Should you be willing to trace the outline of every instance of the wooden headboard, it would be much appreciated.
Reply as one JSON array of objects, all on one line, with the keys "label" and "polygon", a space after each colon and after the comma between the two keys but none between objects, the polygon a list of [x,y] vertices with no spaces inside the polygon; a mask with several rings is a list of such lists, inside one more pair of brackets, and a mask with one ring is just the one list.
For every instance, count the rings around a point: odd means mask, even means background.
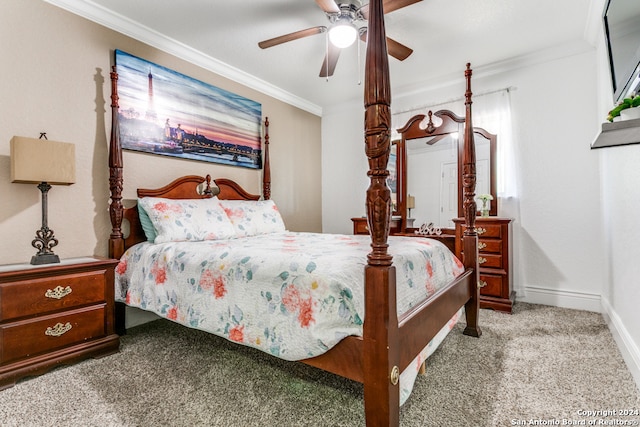
[{"label": "wooden headboard", "polygon": [[[243,189],[239,184],[232,180],[223,178],[213,180],[214,186],[212,186],[212,180],[210,174],[205,177],[193,175],[189,175],[178,178],[166,186],[156,189],[137,189],[137,195],[139,198],[146,197],[154,197],[172,199],[204,199],[216,196],[220,199],[229,200],[258,200],[262,197],[256,194],[252,194]],[[123,237],[124,243],[124,250],[147,239],[141,225],[137,203],[132,206],[127,208],[123,208],[123,219],[129,222],[129,232],[127,236]]]}]

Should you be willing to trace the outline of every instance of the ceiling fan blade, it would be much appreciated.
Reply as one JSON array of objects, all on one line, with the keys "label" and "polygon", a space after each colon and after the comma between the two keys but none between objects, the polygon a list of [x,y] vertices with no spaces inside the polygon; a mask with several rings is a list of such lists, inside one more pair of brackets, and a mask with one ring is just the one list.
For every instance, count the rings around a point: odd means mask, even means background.
[{"label": "ceiling fan blade", "polygon": [[[413,50],[410,48],[388,37],[387,38],[387,53],[397,59],[402,61],[412,54]],[[360,38],[363,42],[367,42],[367,32],[366,28],[360,30]]]},{"label": "ceiling fan blade", "polygon": [[[410,5],[419,2],[423,0],[385,0],[383,3],[383,10],[385,14],[392,12],[396,10]],[[365,19],[368,19],[369,5],[367,4],[362,6],[359,10],[362,15]]]},{"label": "ceiling fan blade", "polygon": [[327,27],[323,26],[318,26],[298,31],[259,42],[258,45],[260,48],[264,49],[295,40],[306,37],[318,34],[323,33],[327,31]]},{"label": "ceiling fan blade", "polygon": [[336,47],[329,43],[327,55],[326,55],[321,68],[319,76],[322,77],[328,77],[333,75],[341,50],[341,49]]},{"label": "ceiling fan blade", "polygon": [[340,9],[334,0],[316,0],[317,5],[326,13],[340,13]]},{"label": "ceiling fan blade", "polygon": [[387,44],[387,48],[388,54],[401,61],[405,60],[409,56],[412,54],[413,50],[410,48],[388,37],[386,38]]},{"label": "ceiling fan blade", "polygon": [[423,0],[385,0],[383,3],[383,10],[385,14],[413,4]]}]

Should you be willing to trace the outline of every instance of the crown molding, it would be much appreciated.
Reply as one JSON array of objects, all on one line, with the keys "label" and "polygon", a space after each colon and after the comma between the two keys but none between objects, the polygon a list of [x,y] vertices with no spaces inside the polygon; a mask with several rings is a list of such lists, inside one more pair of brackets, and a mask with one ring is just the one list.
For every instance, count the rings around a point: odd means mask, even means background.
[{"label": "crown molding", "polygon": [[[474,67],[472,63],[474,79],[478,79],[501,74],[509,73],[515,70],[564,58],[585,53],[596,49],[585,40],[582,39],[527,54],[488,64]],[[443,75],[423,82],[417,85],[401,86],[394,89],[396,94],[395,99],[400,99],[449,86],[458,86],[465,81],[461,73]]]},{"label": "crown molding", "polygon": [[89,0],[44,0],[45,2],[70,12],[139,41],[224,77],[315,115],[322,117],[322,107],[310,102],[280,88],[203,53],[147,27],[124,16],[113,12]]}]

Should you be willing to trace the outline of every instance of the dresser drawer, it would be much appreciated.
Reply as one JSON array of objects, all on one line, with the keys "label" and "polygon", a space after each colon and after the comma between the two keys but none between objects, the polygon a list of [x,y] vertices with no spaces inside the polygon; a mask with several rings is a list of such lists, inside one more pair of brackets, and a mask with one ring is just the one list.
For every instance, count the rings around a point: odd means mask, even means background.
[{"label": "dresser drawer", "polygon": [[484,274],[480,274],[480,282],[481,286],[480,290],[480,294],[488,296],[501,297],[503,292],[503,284],[504,276],[496,275]]},{"label": "dresser drawer", "polygon": [[353,220],[354,234],[359,235],[368,235],[369,233],[369,229],[368,224],[366,218],[361,219]]},{"label": "dresser drawer", "polygon": [[479,239],[478,248],[480,254],[485,253],[501,253],[503,244],[502,240],[490,239]]},{"label": "dresser drawer", "polygon": [[502,262],[502,255],[496,254],[485,254],[487,253],[478,255],[478,261],[480,269],[485,268],[502,268],[503,263]]},{"label": "dresser drawer", "polygon": [[[359,217],[357,218],[352,218],[353,226],[353,235],[369,235],[370,231],[368,226],[367,217]],[[390,220],[390,234],[395,234],[400,233],[401,229],[401,221],[395,217]]]},{"label": "dresser drawer", "polygon": [[32,279],[5,283],[0,285],[0,322],[10,319],[33,316],[83,305],[106,301],[106,270],[96,270],[87,272]]},{"label": "dresser drawer", "polygon": [[[479,269],[488,268],[494,268],[499,269],[503,268],[503,259],[502,255],[498,254],[491,254],[483,253],[478,256]],[[461,256],[464,257],[464,252],[462,252]],[[465,258],[461,258],[462,261]]]},{"label": "dresser drawer", "polygon": [[[476,224],[476,231],[479,238],[502,238],[502,228],[500,224]],[[461,224],[462,236],[467,227]]]},{"label": "dresser drawer", "polygon": [[13,361],[86,341],[90,339],[106,336],[105,324],[105,304],[100,305],[87,307],[54,315],[40,317],[25,321],[12,323],[0,327],[0,365]]}]

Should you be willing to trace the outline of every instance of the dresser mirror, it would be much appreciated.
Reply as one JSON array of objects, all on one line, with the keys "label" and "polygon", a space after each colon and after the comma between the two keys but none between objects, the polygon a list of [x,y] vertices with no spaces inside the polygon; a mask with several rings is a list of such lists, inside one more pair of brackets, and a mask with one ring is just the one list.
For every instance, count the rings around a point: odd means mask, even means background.
[{"label": "dresser mirror", "polygon": [[392,216],[399,216],[398,205],[398,172],[397,145],[397,141],[394,141],[391,145],[390,154],[388,162],[389,177],[387,179],[387,183],[391,191],[392,212]]},{"label": "dresser mirror", "polygon": [[[462,203],[462,174],[464,119],[447,110],[441,110],[434,113],[429,111],[428,115],[417,115],[411,118],[404,127],[398,130],[401,136],[400,140],[394,142],[397,158],[396,171],[398,178],[396,186],[397,192],[397,213],[401,218],[401,229],[406,233],[407,229],[416,228],[423,224],[431,224],[445,233],[454,227],[453,219],[464,215]],[[476,148],[476,196],[483,194],[491,194],[494,198],[489,203],[489,215],[497,216],[496,171],[496,150],[497,136],[481,128],[474,127],[474,137]],[[434,123],[434,116],[442,122],[437,127]],[[478,200],[478,211],[482,206]]]}]

